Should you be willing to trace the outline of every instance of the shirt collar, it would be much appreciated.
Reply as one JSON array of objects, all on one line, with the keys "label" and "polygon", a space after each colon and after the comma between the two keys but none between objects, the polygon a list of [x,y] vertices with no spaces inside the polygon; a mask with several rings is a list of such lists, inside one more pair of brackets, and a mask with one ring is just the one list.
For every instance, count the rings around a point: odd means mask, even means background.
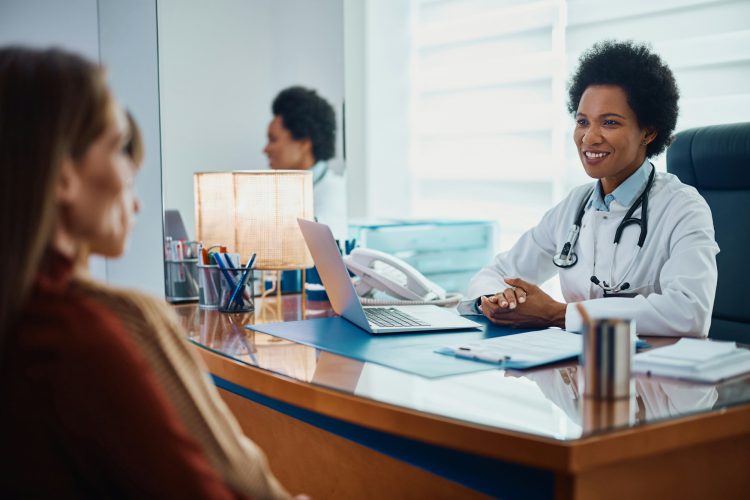
[{"label": "shirt collar", "polygon": [[311,169],[313,176],[313,184],[317,184],[326,174],[328,169],[327,162],[322,160],[315,163],[315,164]]},{"label": "shirt collar", "polygon": [[641,166],[623,182],[611,193],[605,196],[602,195],[601,181],[598,181],[586,208],[588,209],[593,205],[597,211],[609,211],[611,203],[614,199],[622,206],[629,207],[643,190],[647,184],[650,173],[651,165],[648,159],[645,159]]}]

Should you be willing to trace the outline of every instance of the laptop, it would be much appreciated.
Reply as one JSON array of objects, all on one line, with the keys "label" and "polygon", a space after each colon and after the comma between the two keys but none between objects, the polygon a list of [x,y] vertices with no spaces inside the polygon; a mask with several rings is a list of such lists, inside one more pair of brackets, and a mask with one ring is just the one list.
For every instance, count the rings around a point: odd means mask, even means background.
[{"label": "laptop", "polygon": [[481,328],[480,324],[476,323],[435,305],[391,306],[362,306],[356,293],[350,277],[330,229],[327,225],[301,219],[297,220],[333,308],[336,313],[357,326],[373,334],[418,332],[423,331]]}]

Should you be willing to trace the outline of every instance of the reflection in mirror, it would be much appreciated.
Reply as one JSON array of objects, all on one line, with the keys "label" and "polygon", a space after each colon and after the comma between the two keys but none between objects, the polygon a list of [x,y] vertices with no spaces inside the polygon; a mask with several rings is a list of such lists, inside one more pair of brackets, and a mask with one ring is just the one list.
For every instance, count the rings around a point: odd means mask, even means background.
[{"label": "reflection in mirror", "polygon": [[343,0],[323,0],[311,2],[305,0],[184,2],[180,0],[159,0],[158,7],[159,72],[164,209],[179,211],[189,238],[196,238],[193,180],[194,172],[267,169],[269,161],[263,153],[267,140],[267,128],[272,119],[271,103],[280,90],[296,84],[314,89],[334,107],[337,124],[335,156],[328,164],[332,174],[342,174],[344,169],[341,126],[344,94],[343,39]]}]

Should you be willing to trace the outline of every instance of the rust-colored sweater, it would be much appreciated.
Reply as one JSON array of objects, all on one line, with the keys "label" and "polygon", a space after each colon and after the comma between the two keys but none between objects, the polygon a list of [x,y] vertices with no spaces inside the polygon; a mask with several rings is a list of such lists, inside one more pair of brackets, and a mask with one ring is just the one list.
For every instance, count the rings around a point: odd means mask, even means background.
[{"label": "rust-colored sweater", "polygon": [[70,289],[72,262],[54,253],[47,260],[26,308],[16,325],[5,337],[0,368],[0,444],[4,464],[0,480],[0,492],[11,497],[69,498],[74,497],[122,498],[237,498],[211,467],[200,448],[189,435],[141,354],[125,332],[122,324],[111,312]]}]

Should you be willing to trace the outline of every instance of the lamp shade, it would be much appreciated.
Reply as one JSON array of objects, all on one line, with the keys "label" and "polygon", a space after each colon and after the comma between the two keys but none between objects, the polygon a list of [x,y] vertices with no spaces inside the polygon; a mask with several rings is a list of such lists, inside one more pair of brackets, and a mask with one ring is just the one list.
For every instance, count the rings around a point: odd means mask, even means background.
[{"label": "lamp shade", "polygon": [[276,270],[309,268],[314,264],[297,223],[298,218],[313,220],[313,189],[311,172],[292,170],[261,170],[256,171],[214,172],[194,173],[194,182],[197,238],[206,246],[225,245],[230,252],[237,252],[244,262],[253,252],[257,253],[255,268],[263,270]]}]

